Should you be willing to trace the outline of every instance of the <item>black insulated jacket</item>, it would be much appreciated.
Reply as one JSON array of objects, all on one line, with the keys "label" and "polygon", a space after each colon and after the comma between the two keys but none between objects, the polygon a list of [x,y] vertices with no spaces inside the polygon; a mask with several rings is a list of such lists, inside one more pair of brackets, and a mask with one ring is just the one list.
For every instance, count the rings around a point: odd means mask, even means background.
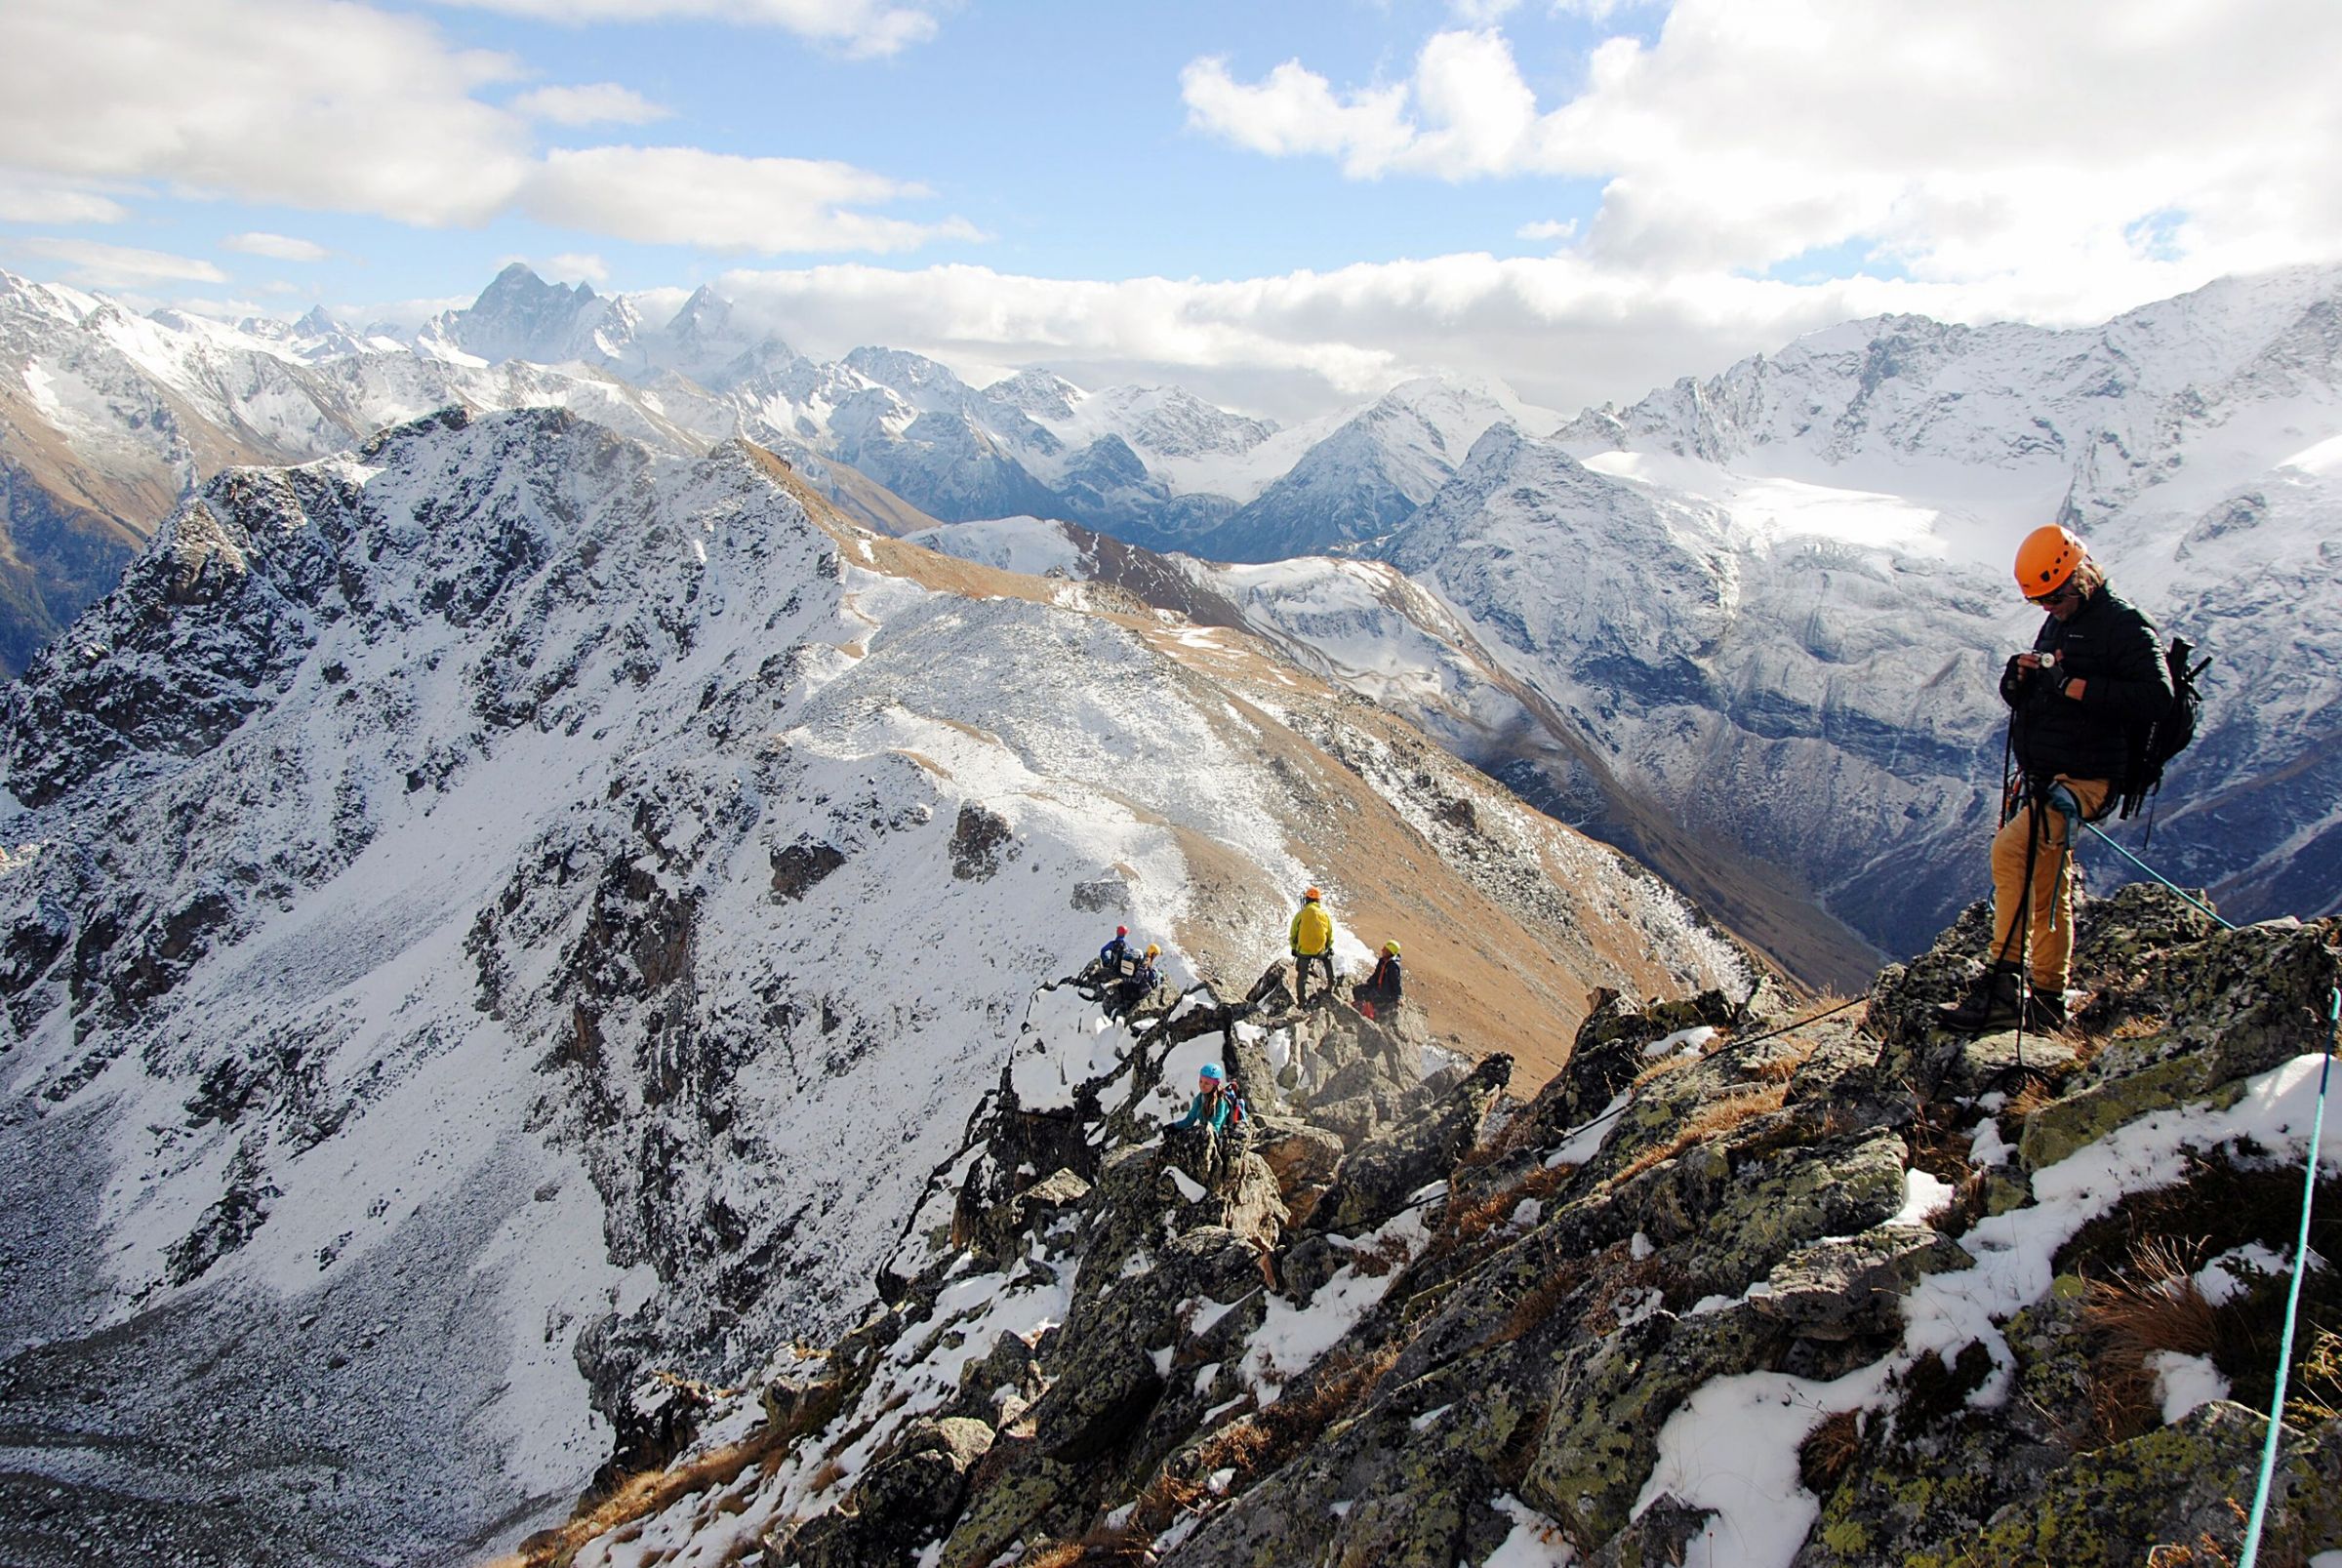
[{"label": "black insulated jacket", "polygon": [[[2048,615],[2033,645],[2036,652],[2058,656],[2052,669],[2026,671],[2011,658],[2002,677],[1999,693],[2012,709],[2010,742],[2018,767],[2028,777],[2065,776],[2122,784],[2129,733],[2151,726],[2166,710],[2174,695],[2155,625],[2143,612],[2103,585],[2065,623]],[[2080,701],[2065,697],[2059,688],[2069,678],[2085,682]]]}]

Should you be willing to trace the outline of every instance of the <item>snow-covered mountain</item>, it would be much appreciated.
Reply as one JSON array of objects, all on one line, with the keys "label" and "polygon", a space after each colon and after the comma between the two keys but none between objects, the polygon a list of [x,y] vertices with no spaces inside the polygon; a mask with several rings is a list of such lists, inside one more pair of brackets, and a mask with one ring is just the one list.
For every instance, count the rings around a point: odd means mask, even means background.
[{"label": "snow-covered mountain", "polygon": [[1036,984],[1068,971],[1118,920],[1166,946],[1173,980],[1252,975],[1282,952],[1294,890],[1326,886],[1353,967],[1370,940],[1404,939],[1423,1015],[1473,1043],[1553,1065],[1598,985],[1642,994],[1749,984],[1739,955],[1652,876],[1531,811],[1376,706],[1330,689],[1246,634],[1150,609],[1122,589],[987,570],[858,529],[770,454],[734,442],[697,459],[663,455],[562,411],[445,413],[304,467],[231,469],[202,486],[96,607],[6,692],[0,845],[4,1416],[17,1467],[165,1559],[201,1535],[211,1550],[324,1561],[463,1557],[559,1510],[608,1454],[608,1417],[652,1367],[720,1379],[850,1320],[921,1186],[1001,1072]]},{"label": "snow-covered mountain", "polygon": [[1204,623],[1243,628],[1321,678],[1410,719],[1450,751],[1507,784],[1525,799],[1634,855],[1767,955],[1813,983],[1859,986],[1877,963],[1871,941],[1816,907],[1805,886],[1754,856],[1679,823],[1642,793],[1649,786],[1613,753],[1587,741],[1595,727],[1517,672],[1504,643],[1475,629],[1440,597],[1386,561],[1356,557],[1306,557],[1262,564],[1217,564],[1181,554],[1162,556],[1065,522],[1023,517],[934,527],[908,537],[921,544],[1001,569],[1107,583]]},{"label": "snow-covered mountain", "polygon": [[[2342,269],[2312,269],[2226,282],[2086,330],[1949,327],[1906,317],[1847,324],[1634,405],[1581,416],[1547,440],[1492,431],[1450,484],[1387,543],[1389,560],[1433,589],[1676,820],[1803,878],[1837,913],[1890,950],[1909,950],[1978,891],[1999,773],[2001,715],[1993,678],[2038,624],[2006,575],[2016,539],[2046,520],[2068,521],[2159,623],[2215,656],[2202,738],[2175,767],[2153,832],[2156,863],[2249,915],[2331,911],[2342,884],[2342,767],[2331,742],[2342,684]],[[2101,850],[2092,874],[2128,878]]]},{"label": "snow-covered mountain", "polygon": [[1389,532],[1424,504],[1456,470],[1475,439],[1498,422],[1538,429],[1553,422],[1552,414],[1528,409],[1502,386],[1428,378],[1402,382],[1365,409],[1338,423],[1255,499],[1192,543],[1195,552],[1211,558],[1254,562],[1276,560],[1373,539]]}]

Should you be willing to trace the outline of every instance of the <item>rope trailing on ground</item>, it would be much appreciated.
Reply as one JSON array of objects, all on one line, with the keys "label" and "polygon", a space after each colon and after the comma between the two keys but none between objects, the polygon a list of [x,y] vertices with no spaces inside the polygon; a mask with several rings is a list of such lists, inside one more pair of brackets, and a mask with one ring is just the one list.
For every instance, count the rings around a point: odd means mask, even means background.
[{"label": "rope trailing on ground", "polygon": [[2321,1139],[2330,1073],[2337,1050],[2342,1050],[2342,987],[2329,993],[2329,1044],[2322,1063],[2309,1146],[2300,1225],[2281,1337],[2273,1398],[2240,1568],[2254,1568],[2267,1511],[2282,1418],[2289,1364],[2294,1343],[2302,1288],[2310,1253],[2311,1216],[2318,1176]]},{"label": "rope trailing on ground", "polygon": [[2083,825],[2133,864],[2152,878],[2179,896],[2193,907],[2227,930],[2236,930],[2236,926],[2171,881],[2091,823],[2084,822]]}]

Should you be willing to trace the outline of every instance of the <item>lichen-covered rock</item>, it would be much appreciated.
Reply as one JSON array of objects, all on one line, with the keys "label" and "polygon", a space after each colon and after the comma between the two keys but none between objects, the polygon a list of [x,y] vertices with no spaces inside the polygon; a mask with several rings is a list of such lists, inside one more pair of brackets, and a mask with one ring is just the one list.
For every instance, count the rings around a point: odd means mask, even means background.
[{"label": "lichen-covered rock", "polygon": [[1203,1299],[1231,1305],[1261,1286],[1257,1249],[1233,1232],[1217,1226],[1185,1231],[1162,1246],[1146,1266],[1078,1296],[1062,1333],[1065,1349],[1051,1370],[1055,1381],[1030,1411],[1036,1436],[1049,1457],[1075,1465],[1094,1458],[1134,1431],[1162,1393],[1170,1355],[1187,1333],[1181,1307]]},{"label": "lichen-covered rock", "polygon": [[1709,991],[1685,1000],[1642,1004],[1606,990],[1595,993],[1588,1016],[1575,1035],[1566,1066],[1539,1091],[1520,1115],[1522,1138],[1550,1146],[1567,1130],[1599,1113],[1650,1064],[1644,1048],[1681,1030],[1704,1026],[1719,1029],[1733,1024],[1739,1013],[1719,992]]},{"label": "lichen-covered rock", "polygon": [[1888,1332],[1900,1326],[1900,1301],[1918,1280],[1931,1273],[1967,1266],[1974,1261],[1959,1244],[1923,1226],[1887,1225],[1848,1237],[1829,1239],[1795,1251],[1770,1270],[1762,1294],[1752,1293],[1751,1307],[1789,1331],[1810,1339],[1840,1340]]},{"label": "lichen-covered rock", "polygon": [[1849,1235],[1869,1230],[1899,1212],[1905,1200],[1906,1146],[1898,1135],[1882,1129],[1869,1136],[1806,1146],[1791,1146],[1739,1165],[1711,1210],[1696,1220],[1679,1219],[1692,1231],[1674,1259],[1692,1293],[1734,1293],[1751,1279],[1760,1278],[1793,1250],[1831,1235]]},{"label": "lichen-covered rock", "polygon": [[805,1568],[909,1568],[925,1546],[942,1536],[959,1513],[967,1496],[970,1471],[992,1446],[994,1431],[983,1422],[959,1418],[913,1421],[892,1452],[878,1461],[852,1490],[842,1508],[805,1524],[777,1548],[783,1557]]},{"label": "lichen-covered rock", "polygon": [[2233,1082],[2216,1086],[2206,1081],[2217,1068],[2209,1052],[2199,1051],[2161,1061],[2123,1076],[2107,1080],[2059,1100],[2027,1116],[2019,1144],[2019,1157],[2027,1171],[2039,1171],[2056,1163],[2140,1115],[2200,1102],[2217,1109],[2235,1102],[2242,1086]]},{"label": "lichen-covered rock", "polygon": [[1659,1311],[1564,1351],[1553,1377],[1555,1405],[1520,1492],[1521,1499],[1559,1521],[1581,1550],[1592,1551],[1627,1525],[1635,1503],[1657,1459],[1658,1436],[1668,1418],[1693,1391],[1711,1380],[1759,1366],[1784,1338],[1780,1330],[1744,1305],[1685,1317]]},{"label": "lichen-covered rock", "polygon": [[[1907,1559],[1916,1568],[1950,1568],[1968,1563],[2054,1560],[2064,1568],[2110,1568],[2156,1561],[2159,1548],[2191,1553],[2179,1561],[2227,1561],[2240,1546],[2242,1504],[2247,1503],[2265,1429],[2265,1417],[2226,1401],[2215,1401],[2148,1435],[2080,1455],[2050,1476],[2039,1496],[2004,1508],[1980,1530],[1951,1538]],[[2297,1440],[2284,1449],[2293,1495],[2307,1500],[2330,1493],[2342,1476],[2316,1473],[2320,1452]],[[2322,1543],[2310,1542],[2305,1550],[2322,1550]]]},{"label": "lichen-covered rock", "polygon": [[1490,1106],[1510,1079],[1513,1064],[1511,1057],[1499,1053],[1483,1060],[1468,1078],[1456,1086],[1430,1115],[1354,1148],[1343,1162],[1332,1188],[1320,1204],[1314,1218],[1320,1226],[1351,1234],[1373,1227],[1399,1212],[1419,1188],[1444,1178],[1475,1143]]}]

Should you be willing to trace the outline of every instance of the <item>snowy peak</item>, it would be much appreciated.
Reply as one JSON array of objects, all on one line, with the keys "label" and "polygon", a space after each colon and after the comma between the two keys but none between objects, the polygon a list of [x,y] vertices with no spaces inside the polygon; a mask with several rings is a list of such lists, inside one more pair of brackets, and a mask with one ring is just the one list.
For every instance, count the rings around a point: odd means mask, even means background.
[{"label": "snowy peak", "polygon": [[1199,554],[1232,561],[1263,561],[1357,544],[1391,532],[1452,476],[1478,437],[1498,423],[1550,422],[1552,416],[1525,408],[1509,390],[1486,382],[1421,377],[1394,387],[1308,448],[1274,483],[1191,546]]},{"label": "snowy peak", "polygon": [[849,352],[841,362],[849,369],[899,395],[911,407],[923,413],[942,412],[967,414],[971,404],[982,402],[978,394],[946,366],[924,356],[905,350],[864,345]]},{"label": "snowy peak", "polygon": [[1062,424],[1071,421],[1090,394],[1054,373],[1036,369],[1018,373],[985,387],[982,394],[987,400],[1045,423]]},{"label": "snowy peak", "polygon": [[632,341],[636,324],[633,309],[623,301],[604,300],[588,284],[563,285],[546,283],[522,262],[508,264],[483,291],[471,306],[443,314],[425,328],[418,342],[423,348],[448,347],[487,365],[517,359],[543,364],[565,364],[594,355],[613,358]]}]

